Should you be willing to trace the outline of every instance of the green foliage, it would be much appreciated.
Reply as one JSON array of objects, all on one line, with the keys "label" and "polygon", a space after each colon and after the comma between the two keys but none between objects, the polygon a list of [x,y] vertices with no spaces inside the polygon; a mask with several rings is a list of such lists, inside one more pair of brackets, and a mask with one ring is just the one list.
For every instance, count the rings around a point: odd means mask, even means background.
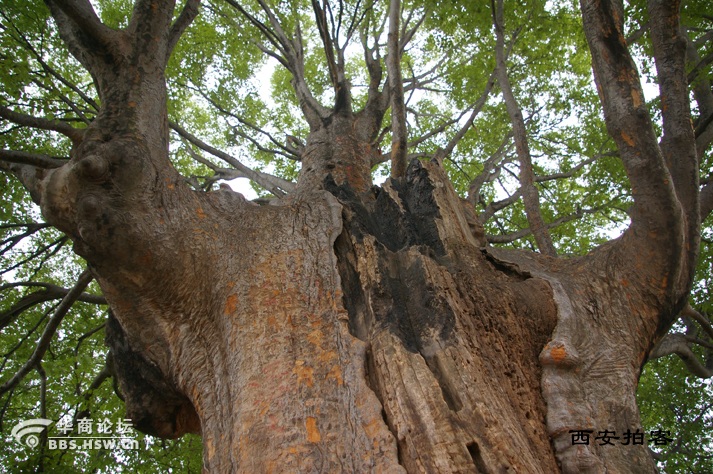
[{"label": "green foliage", "polygon": [[713,457],[710,451],[713,428],[713,388],[709,380],[703,381],[691,375],[680,360],[676,358],[666,358],[649,362],[642,373],[637,398],[642,415],[642,424],[646,433],[658,429],[670,432],[674,441],[664,446],[651,446],[659,455],[659,464],[667,474],[682,473],[706,473],[713,472]]}]

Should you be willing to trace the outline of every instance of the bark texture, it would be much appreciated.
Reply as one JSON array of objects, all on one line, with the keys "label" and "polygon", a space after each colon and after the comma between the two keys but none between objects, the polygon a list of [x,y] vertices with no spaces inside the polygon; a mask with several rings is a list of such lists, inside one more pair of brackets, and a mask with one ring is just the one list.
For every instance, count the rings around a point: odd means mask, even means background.
[{"label": "bark texture", "polygon": [[[636,197],[631,229],[621,238],[581,258],[567,259],[489,248],[471,205],[457,196],[439,164],[413,161],[405,172],[379,188],[371,186],[372,145],[389,101],[374,89],[363,112],[353,113],[348,102],[330,112],[312,105],[308,94],[300,96],[311,127],[296,191],[269,206],[258,206],[228,190],[200,193],[191,190],[169,163],[163,67],[194,1],[171,27],[171,2],[138,1],[127,31],[118,32],[102,26],[86,2],[48,1],[66,43],[93,75],[103,104],[101,112],[74,147],[70,162],[24,179],[48,222],[66,232],[98,281],[114,313],[106,329],[112,363],[129,415],[143,431],[167,438],[198,431],[203,436],[205,472],[503,472],[554,473],[654,472],[654,464],[644,445],[573,445],[570,430],[635,430],[641,427],[634,396],[639,372],[649,350],[685,302],[693,266],[697,211],[685,178],[696,151],[678,162],[671,155],[675,143],[694,139],[680,124],[668,130],[663,153],[656,142],[621,30],[621,4],[582,0],[582,8],[610,133],[618,143]],[[676,14],[664,9],[669,21]]]}]

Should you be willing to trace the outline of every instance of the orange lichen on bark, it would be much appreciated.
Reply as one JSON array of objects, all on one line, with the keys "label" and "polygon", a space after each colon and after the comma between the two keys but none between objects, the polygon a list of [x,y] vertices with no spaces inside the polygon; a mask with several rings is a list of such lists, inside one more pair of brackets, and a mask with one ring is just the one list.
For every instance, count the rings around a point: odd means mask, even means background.
[{"label": "orange lichen on bark", "polygon": [[552,361],[556,363],[561,362],[565,360],[567,356],[567,352],[563,346],[557,346],[550,349],[550,356]]},{"label": "orange lichen on bark", "polygon": [[337,359],[337,354],[335,351],[331,350],[329,351],[321,351],[319,355],[317,357],[317,361],[325,364]]},{"label": "orange lichen on bark", "polygon": [[635,146],[635,141],[633,137],[625,132],[622,132],[621,135],[622,139],[630,146]]},{"label": "orange lichen on bark", "polygon": [[321,330],[320,329],[316,329],[308,334],[307,336],[307,340],[316,347],[321,349],[323,334]]},{"label": "orange lichen on bark", "polygon": [[643,104],[642,98],[637,89],[632,89],[632,95],[631,93],[632,98],[633,106],[638,108],[639,107]]},{"label": "orange lichen on bark", "polygon": [[317,421],[315,417],[307,417],[306,422],[307,436],[307,440],[313,443],[317,443],[321,441],[321,436],[319,430],[317,426]]},{"label": "orange lichen on bark", "polygon": [[313,368],[306,365],[304,360],[297,360],[294,367],[293,372],[297,377],[297,381],[298,385],[304,383],[311,388],[314,384]]},{"label": "orange lichen on bark", "polygon": [[230,294],[226,300],[226,303],[224,309],[224,314],[230,314],[234,313],[237,307],[238,298],[236,294]]},{"label": "orange lichen on bark", "polygon": [[332,378],[336,381],[339,386],[343,385],[343,381],[341,369],[338,365],[334,365],[331,369],[327,374],[326,378],[327,380],[331,378]]}]

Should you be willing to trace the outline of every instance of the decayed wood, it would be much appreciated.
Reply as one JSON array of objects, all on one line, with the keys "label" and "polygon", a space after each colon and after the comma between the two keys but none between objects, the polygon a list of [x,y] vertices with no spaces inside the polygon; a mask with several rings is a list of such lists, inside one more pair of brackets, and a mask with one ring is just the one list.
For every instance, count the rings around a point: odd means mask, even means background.
[{"label": "decayed wood", "polygon": [[400,463],[410,472],[498,472],[509,469],[526,472],[557,472],[544,425],[544,407],[540,394],[536,356],[544,345],[556,316],[547,284],[499,271],[482,250],[482,233],[470,231],[475,219],[470,220],[438,165],[413,162],[403,180],[392,180],[370,201],[355,203],[356,197],[341,189],[332,190],[347,205],[347,227],[337,245],[346,304],[354,335],[369,342],[369,379],[384,406],[388,424],[399,444]]}]

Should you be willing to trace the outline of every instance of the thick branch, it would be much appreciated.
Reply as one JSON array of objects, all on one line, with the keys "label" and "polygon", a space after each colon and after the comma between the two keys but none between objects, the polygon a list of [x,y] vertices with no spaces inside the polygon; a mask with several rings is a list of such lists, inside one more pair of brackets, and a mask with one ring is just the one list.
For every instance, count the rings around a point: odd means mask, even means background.
[{"label": "thick branch", "polygon": [[86,288],[93,278],[89,270],[84,270],[72,290],[68,292],[48,322],[33,353],[27,361],[12,378],[0,386],[0,395],[1,395],[14,388],[41,360],[47,350],[54,335],[62,320]]},{"label": "thick branch", "polygon": [[330,33],[327,21],[325,10],[320,5],[318,0],[312,0],[312,5],[316,22],[322,43],[326,58],[331,81],[335,91],[335,95],[339,95],[339,79],[335,57],[333,40]]},{"label": "thick branch", "polygon": [[[199,13],[200,8],[200,0],[186,0],[186,2],[183,9],[178,17],[171,27],[169,34],[167,53],[169,56],[175,47],[186,28],[192,23]],[[165,61],[168,61],[168,56]]]},{"label": "thick branch", "polygon": [[694,132],[691,122],[688,85],[685,70],[687,40],[681,33],[679,25],[679,14],[680,2],[673,0],[650,0],[649,4],[650,28],[662,104],[661,111],[663,122],[663,136],[660,143],[664,158],[671,174],[677,195],[687,213],[689,240],[690,245],[697,247],[697,238],[699,234],[698,195],[698,181],[699,171]]},{"label": "thick branch", "polygon": [[[258,29],[263,36],[279,51],[283,58],[277,58],[290,72],[293,76],[292,85],[297,97],[306,120],[313,130],[320,127],[323,119],[327,118],[330,114],[329,110],[321,105],[315,98],[306,83],[304,72],[304,61],[301,32],[297,23],[295,36],[291,40],[282,28],[278,19],[268,4],[261,0],[257,1],[269,19],[270,27],[248,12],[235,0],[225,0],[245,18]],[[262,51],[272,55],[265,47]]]},{"label": "thick branch", "polygon": [[64,122],[57,120],[51,120],[13,111],[4,106],[0,106],[0,118],[8,120],[17,124],[34,128],[45,130],[54,131],[66,136],[72,140],[73,144],[77,145],[82,141],[84,133],[83,130],[77,129]]},{"label": "thick branch", "polygon": [[545,223],[542,217],[539,202],[539,193],[534,183],[534,173],[525,124],[521,111],[511,87],[507,72],[507,65],[505,59],[505,44],[503,14],[503,0],[493,0],[493,18],[496,34],[496,48],[497,64],[496,71],[499,83],[513,128],[516,150],[520,163],[520,180],[526,216],[538,247],[543,254],[553,256],[557,254]]},{"label": "thick branch", "polygon": [[375,134],[368,138],[372,144],[380,143],[378,137],[383,117],[389,107],[390,99],[390,89],[387,84],[381,89],[381,84],[383,73],[378,43],[378,39],[374,39],[374,47],[369,47],[366,34],[362,31],[361,40],[364,53],[364,57],[369,76],[369,81],[367,99],[365,107],[359,114],[363,116],[370,121],[370,128]]},{"label": "thick branch", "polygon": [[[6,161],[0,160],[0,170],[12,173],[29,192],[32,200],[39,205],[41,197],[40,184],[45,175],[45,168],[42,166],[36,166],[29,164],[14,162],[10,159]],[[8,154],[25,154],[22,152],[13,152],[2,150],[0,156],[5,159],[3,155]],[[27,155],[20,158],[27,159]],[[46,157],[39,157],[41,159]]]},{"label": "thick branch", "polygon": [[270,24],[272,28],[271,32],[278,40],[290,65],[289,69],[293,76],[292,85],[306,119],[313,130],[321,126],[322,120],[327,118],[330,114],[330,111],[319,103],[313,95],[306,82],[304,71],[304,54],[301,34],[298,23],[296,29],[297,34],[291,39],[283,29],[278,19],[267,3],[263,0],[257,0],[261,7],[268,17]]},{"label": "thick branch", "polygon": [[47,169],[57,168],[67,163],[67,159],[63,159],[58,157],[52,157],[47,155],[30,153],[21,151],[9,150],[0,150],[0,161],[17,164],[28,165],[40,168]]},{"label": "thick branch", "polygon": [[89,36],[88,40],[95,42],[100,44],[108,50],[111,50],[114,45],[115,37],[115,32],[110,28],[104,25],[99,18],[88,0],[45,0],[54,16],[56,12],[56,7],[59,7],[62,11],[84,34]]},{"label": "thick branch", "polygon": [[664,162],[646,105],[637,70],[626,45],[622,32],[623,8],[613,0],[581,0],[584,29],[592,55],[594,74],[604,111],[606,126],[616,144],[630,182],[635,203],[631,212],[631,231],[629,235],[637,240],[640,244],[665,250],[656,254],[665,259],[665,255],[678,254],[683,244],[681,237],[684,232],[680,203],[677,199],[669,172]]},{"label": "thick branch", "polygon": [[263,187],[278,197],[283,196],[294,189],[294,184],[290,182],[277,177],[253,170],[239,162],[238,160],[224,152],[212,147],[188,132],[177,124],[173,122],[169,122],[170,127],[181,136],[199,148],[225,161],[235,168],[241,175],[233,177],[246,177]]},{"label": "thick branch", "polygon": [[392,116],[391,177],[398,178],[404,177],[406,170],[407,136],[406,115],[403,84],[401,70],[401,50],[399,46],[399,40],[401,5],[401,0],[390,0],[389,10],[388,54],[386,61],[389,84]]},{"label": "thick branch", "polygon": [[651,360],[673,354],[678,355],[689,371],[697,377],[705,379],[713,377],[713,370],[707,368],[700,362],[689,346],[685,334],[674,333],[667,335],[656,344],[647,357]]}]

